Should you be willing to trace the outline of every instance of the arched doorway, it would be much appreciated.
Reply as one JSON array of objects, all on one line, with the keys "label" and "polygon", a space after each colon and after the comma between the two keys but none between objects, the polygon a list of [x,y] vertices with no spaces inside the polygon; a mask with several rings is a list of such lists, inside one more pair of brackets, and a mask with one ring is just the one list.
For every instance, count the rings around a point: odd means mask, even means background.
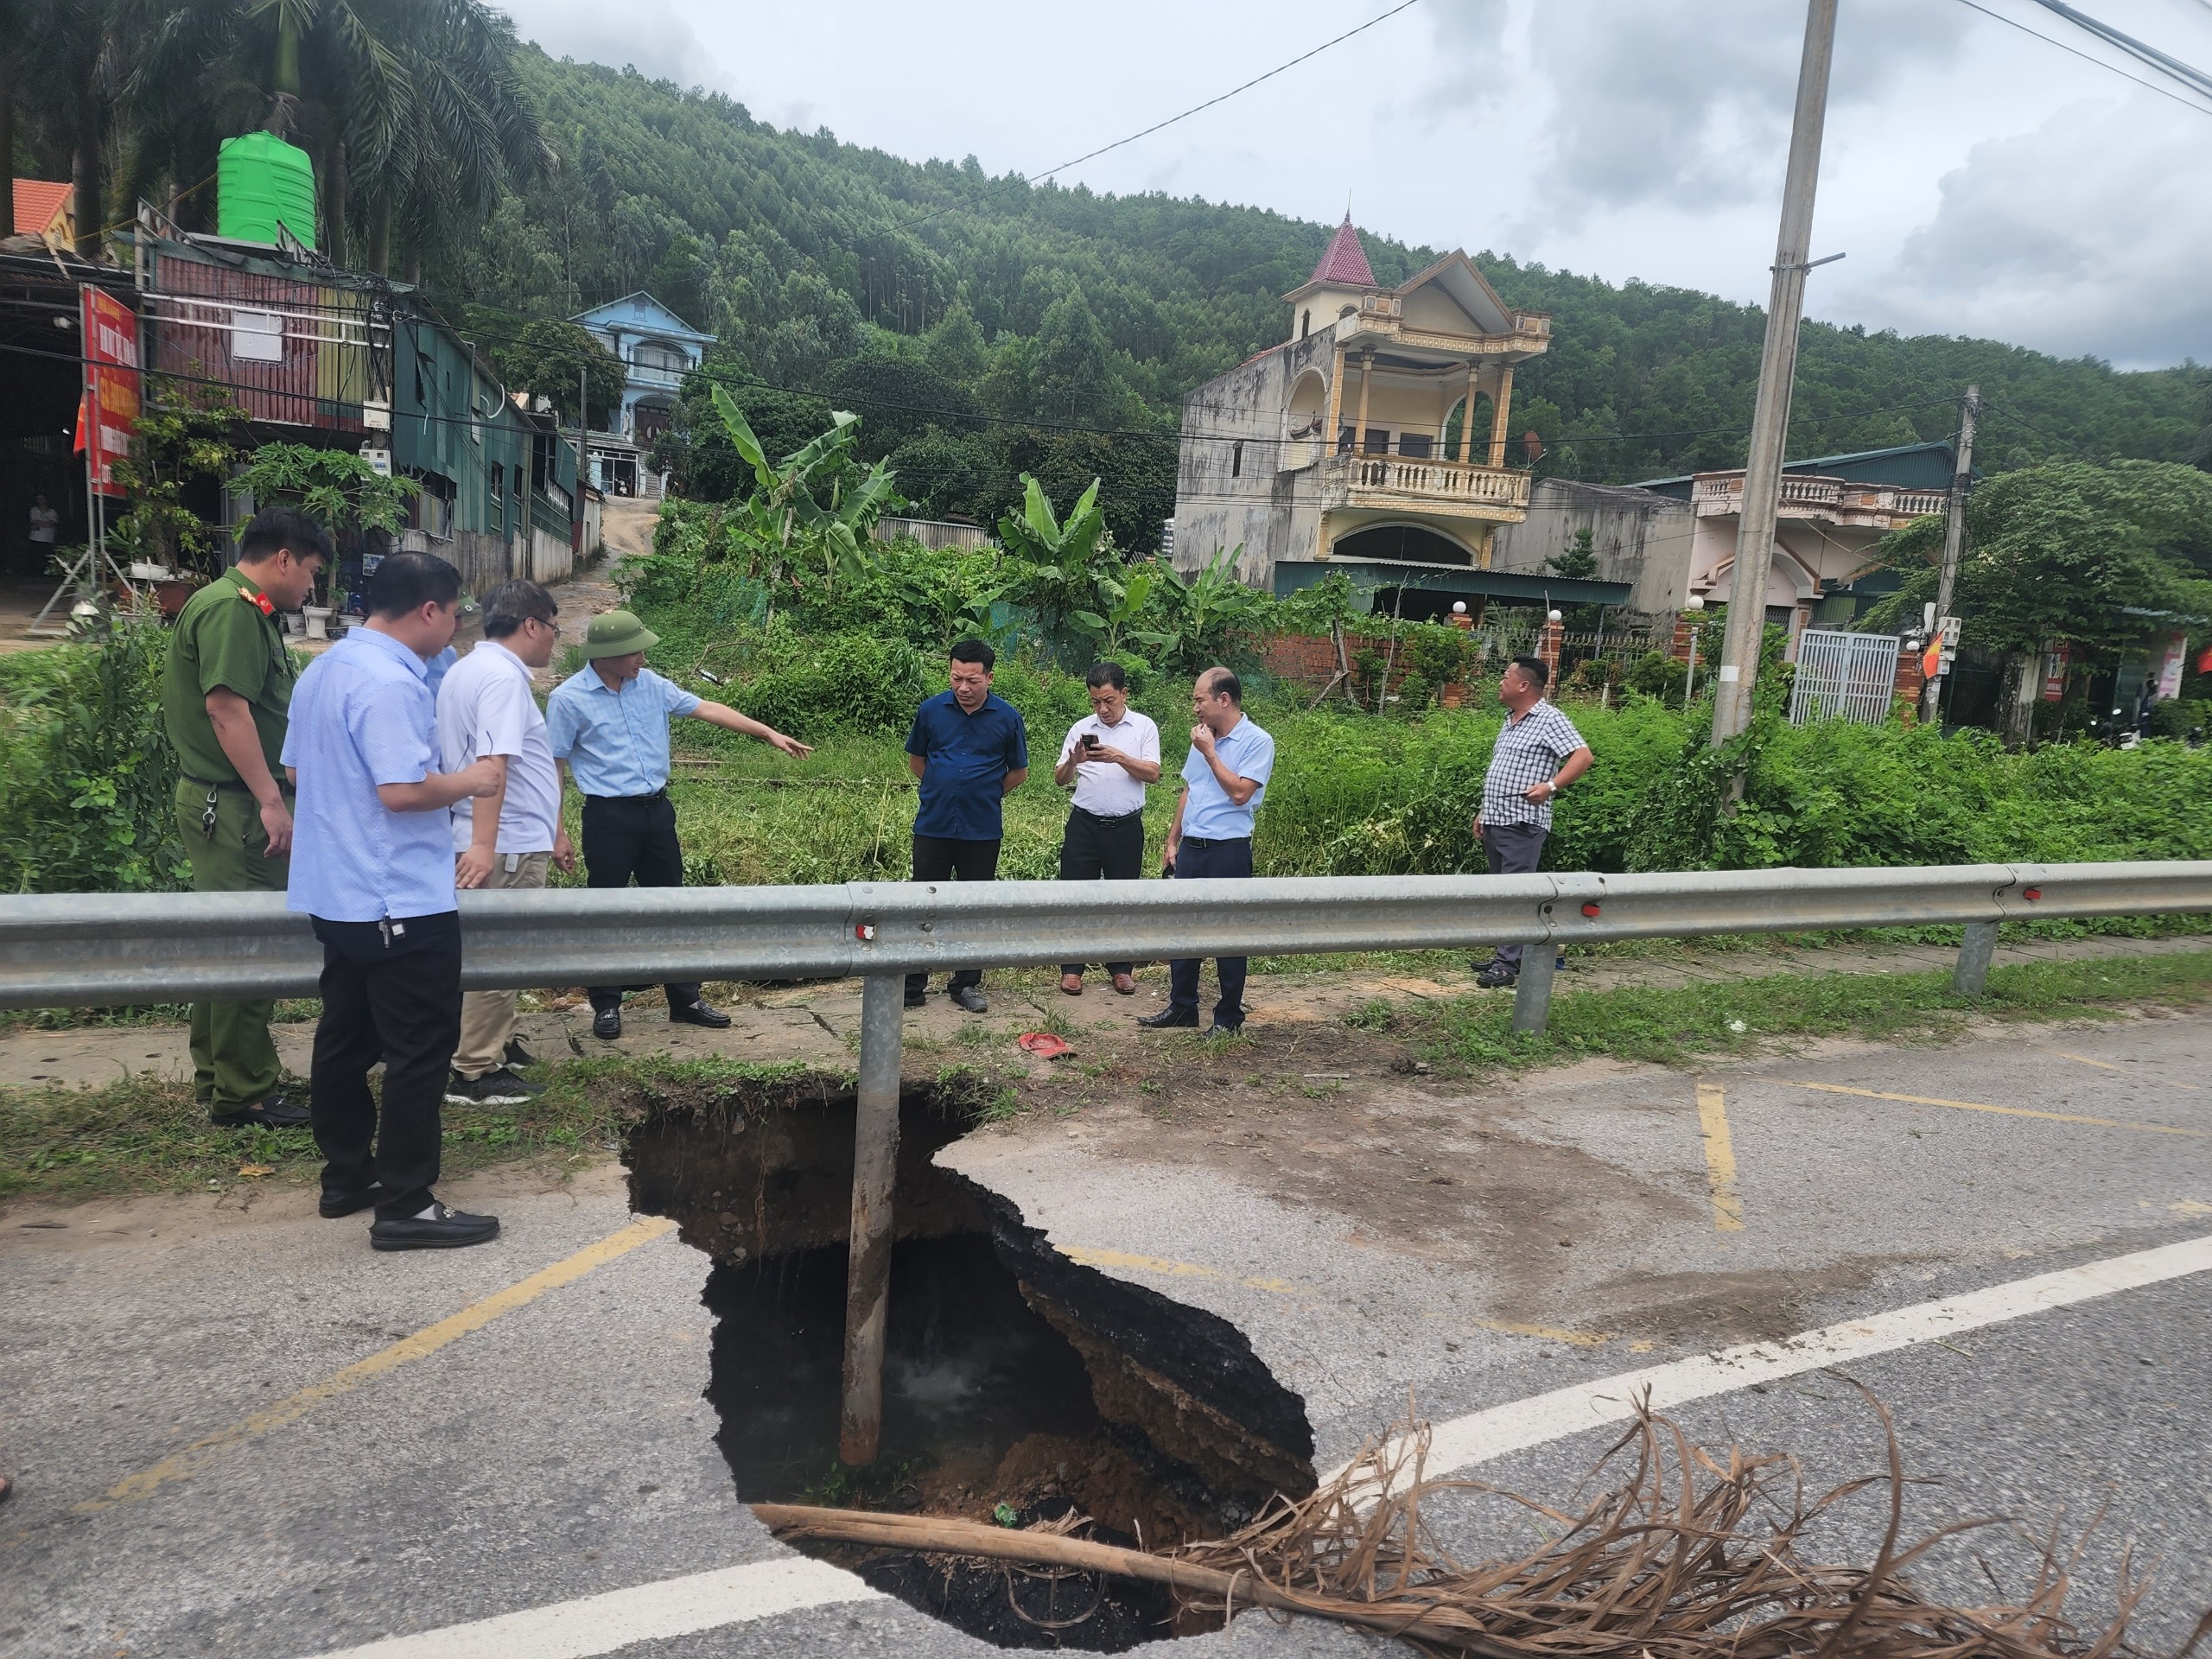
[{"label": "arched doorway", "polygon": [[1336,540],[1331,551],[1333,558],[1391,563],[1408,563],[1467,568],[1475,564],[1474,555],[1465,546],[1427,527],[1412,524],[1381,524],[1364,528]]}]

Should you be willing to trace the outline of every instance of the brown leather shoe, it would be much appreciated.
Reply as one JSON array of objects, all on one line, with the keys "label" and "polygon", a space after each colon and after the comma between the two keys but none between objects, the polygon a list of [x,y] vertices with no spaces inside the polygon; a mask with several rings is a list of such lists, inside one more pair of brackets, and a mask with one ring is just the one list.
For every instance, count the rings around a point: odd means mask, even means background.
[{"label": "brown leather shoe", "polygon": [[1084,983],[1081,975],[1063,974],[1059,984],[1062,994],[1072,996],[1078,996],[1083,994]]},{"label": "brown leather shoe", "polygon": [[1123,995],[1134,995],[1139,988],[1132,974],[1122,973],[1113,976],[1112,987],[1116,993]]}]

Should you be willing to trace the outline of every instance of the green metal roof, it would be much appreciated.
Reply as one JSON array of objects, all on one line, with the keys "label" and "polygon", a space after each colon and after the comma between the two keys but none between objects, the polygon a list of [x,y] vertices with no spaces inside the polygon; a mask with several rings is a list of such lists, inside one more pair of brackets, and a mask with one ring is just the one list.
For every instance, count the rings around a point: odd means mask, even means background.
[{"label": "green metal roof", "polygon": [[[1957,467],[1955,450],[1948,440],[1786,461],[1784,473],[1841,478],[1850,481],[1920,489],[1947,489]],[[1685,474],[1644,480],[1629,486],[1688,499],[1694,474]]]},{"label": "green metal roof", "polygon": [[1332,572],[1344,572],[1357,589],[1403,588],[1554,604],[1625,605],[1631,593],[1631,584],[1457,567],[1335,558],[1325,561],[1282,561],[1274,566],[1274,584],[1277,598],[1322,582]]}]

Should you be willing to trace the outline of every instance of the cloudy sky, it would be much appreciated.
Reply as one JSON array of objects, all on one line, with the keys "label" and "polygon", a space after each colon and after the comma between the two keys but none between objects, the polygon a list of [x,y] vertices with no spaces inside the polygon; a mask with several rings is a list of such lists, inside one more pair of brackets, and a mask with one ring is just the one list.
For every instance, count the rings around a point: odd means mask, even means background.
[{"label": "cloudy sky", "polygon": [[[1764,300],[1803,19],[1801,0],[1420,0],[1408,10],[1219,107],[1060,175],[1103,191],[1167,190],[1333,222],[1349,202],[1357,224],[1418,244],[1491,250],[1573,270]],[[1811,314],[1878,328],[1992,336],[2136,367],[2212,359],[2212,98],[2192,110],[2005,25],[2009,18],[2152,79],[2158,79],[2029,0],[1844,0],[1813,251],[1849,256],[1812,276]],[[1011,0],[852,0],[805,8],[742,0],[504,0],[524,33],[552,51],[730,92],[766,121],[836,134],[911,158],[976,156],[989,172],[1033,175],[1211,97],[1389,9],[1395,0],[1333,5],[1317,0],[1123,0],[1112,9]],[[2212,70],[2212,0],[2083,0],[2082,8],[2185,60]]]}]

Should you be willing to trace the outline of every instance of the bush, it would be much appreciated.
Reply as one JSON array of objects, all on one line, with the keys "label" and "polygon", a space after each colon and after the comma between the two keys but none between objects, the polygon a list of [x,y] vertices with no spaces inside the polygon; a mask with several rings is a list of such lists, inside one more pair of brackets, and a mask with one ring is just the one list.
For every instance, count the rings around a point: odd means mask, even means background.
[{"label": "bush", "polygon": [[925,690],[923,658],[904,642],[854,632],[809,639],[784,624],[715,644],[704,652],[702,664],[727,686],[694,686],[783,731],[809,741],[842,733],[905,732]]},{"label": "bush", "polygon": [[169,636],[152,620],[123,617],[97,623],[94,636],[84,641],[13,658],[0,696],[0,771],[9,785],[0,796],[0,881],[14,892],[133,892],[175,890],[187,885],[188,873],[175,823],[175,758],[165,741],[159,694]]}]

